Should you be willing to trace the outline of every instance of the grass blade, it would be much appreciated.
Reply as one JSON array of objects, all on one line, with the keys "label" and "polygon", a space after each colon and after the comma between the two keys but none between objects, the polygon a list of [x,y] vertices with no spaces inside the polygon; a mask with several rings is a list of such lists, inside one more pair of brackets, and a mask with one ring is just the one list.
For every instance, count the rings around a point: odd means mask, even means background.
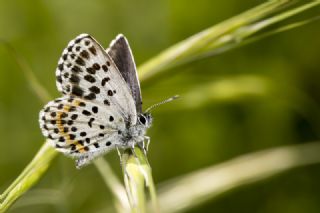
[{"label": "grass blade", "polygon": [[161,208],[161,212],[166,213],[173,213],[182,212],[210,200],[217,198],[224,193],[244,185],[254,183],[296,168],[320,163],[320,141],[299,145],[294,145],[266,150],[241,156],[223,163],[182,176],[163,184],[159,188],[158,198]]},{"label": "grass blade", "polygon": [[49,167],[50,163],[58,153],[47,143],[44,143],[44,144],[34,158],[16,179],[7,189],[4,193],[0,195],[0,213],[5,212],[14,202],[18,198],[23,194],[33,185],[39,180]]},{"label": "grass blade", "polygon": [[247,38],[274,24],[310,9],[319,5],[320,1],[307,2],[300,6],[300,5],[286,11],[280,12],[268,18],[267,16],[293,4],[297,2],[289,0],[285,1],[272,0],[265,3],[232,18],[196,34],[179,43],[169,48],[145,63],[139,67],[140,76],[141,80],[147,80],[161,72],[168,71],[170,68],[202,58],[222,53],[239,45]]},{"label": "grass blade", "polygon": [[110,189],[115,197],[117,198],[116,201],[117,202],[116,207],[122,210],[118,212],[129,212],[130,209],[127,196],[125,190],[123,186],[118,179],[105,159],[101,157],[95,160],[94,163],[97,169],[103,178],[105,182],[105,183]]},{"label": "grass blade", "polygon": [[159,212],[158,203],[153,180],[151,172],[151,168],[148,162],[146,157],[139,147],[135,147],[135,154],[132,153],[131,150],[126,150],[122,155],[122,160],[124,179],[126,189],[130,204],[132,212],[142,213],[151,211],[147,211],[147,196],[145,192],[147,190],[151,199],[151,203],[150,208],[152,209],[151,212]]},{"label": "grass blade", "polygon": [[50,96],[46,89],[41,84],[37,79],[33,73],[31,68],[26,61],[14,48],[9,42],[0,39],[0,43],[2,43],[6,48],[18,65],[28,81],[28,85],[29,85],[31,89],[41,101],[45,103],[51,100]]}]

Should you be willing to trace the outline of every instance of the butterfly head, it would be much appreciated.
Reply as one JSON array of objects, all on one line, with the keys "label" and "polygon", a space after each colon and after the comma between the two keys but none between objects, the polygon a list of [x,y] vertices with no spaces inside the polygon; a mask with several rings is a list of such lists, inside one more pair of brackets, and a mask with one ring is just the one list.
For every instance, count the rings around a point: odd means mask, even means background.
[{"label": "butterfly head", "polygon": [[143,113],[138,116],[138,120],[139,124],[145,126],[147,128],[149,128],[151,126],[152,122],[152,118],[151,113],[147,112],[146,112],[144,113]]}]

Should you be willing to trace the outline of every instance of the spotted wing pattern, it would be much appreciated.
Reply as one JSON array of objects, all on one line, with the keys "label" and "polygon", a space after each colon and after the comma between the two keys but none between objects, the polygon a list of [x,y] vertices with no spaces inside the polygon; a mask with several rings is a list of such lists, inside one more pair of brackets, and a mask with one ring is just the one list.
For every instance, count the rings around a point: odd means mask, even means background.
[{"label": "spotted wing pattern", "polygon": [[130,125],[134,125],[137,119],[137,114],[134,101],[129,88],[121,75],[112,59],[98,43],[90,36],[86,34],[82,34],[69,43],[66,49],[64,50],[56,71],[57,84],[58,90],[64,94],[64,96],[48,103],[40,112],[40,125],[43,135],[47,137],[50,144],[59,151],[73,157],[80,158],[92,158],[110,150],[116,146],[123,145],[120,137],[121,133]]},{"label": "spotted wing pattern", "polygon": [[49,142],[59,151],[74,157],[78,157],[87,152],[95,152],[101,148],[106,150],[105,147],[112,148],[119,140],[118,130],[125,128],[125,124],[121,115],[117,111],[112,111],[105,107],[100,107],[98,103],[84,101],[78,98],[70,97],[69,98],[65,96],[57,99],[48,103],[40,113],[40,125],[44,136],[50,139]]},{"label": "spotted wing pattern", "polygon": [[69,42],[68,46],[64,51],[58,63],[58,67],[56,71],[57,85],[59,91],[66,95],[76,96],[85,100],[94,102],[98,102],[108,106],[111,102],[121,112],[126,122],[130,125],[134,125],[136,121],[136,116],[135,104],[129,88],[112,59],[98,43],[89,35],[85,34],[81,34],[75,39]]}]

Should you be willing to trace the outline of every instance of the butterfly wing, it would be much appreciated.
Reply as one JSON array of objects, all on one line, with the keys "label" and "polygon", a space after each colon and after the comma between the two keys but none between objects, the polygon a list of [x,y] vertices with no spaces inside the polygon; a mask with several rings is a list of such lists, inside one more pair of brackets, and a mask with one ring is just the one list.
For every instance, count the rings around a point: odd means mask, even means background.
[{"label": "butterfly wing", "polygon": [[108,47],[107,52],[111,57],[118,68],[122,76],[131,90],[132,95],[135,101],[136,106],[136,110],[138,113],[142,113],[142,100],[140,86],[137,73],[136,67],[133,56],[131,50],[131,49],[127,40],[122,34],[119,34],[110,44],[109,49]]},{"label": "butterfly wing", "polygon": [[79,98],[64,96],[48,103],[40,113],[40,125],[44,136],[48,138],[51,145],[61,152],[73,157],[79,157],[83,155],[101,150],[105,152],[109,150],[118,144],[120,140],[118,130],[125,128],[125,124],[120,113],[115,110],[111,110],[96,103],[85,101]]},{"label": "butterfly wing", "polygon": [[[60,58],[56,72],[57,84],[58,90],[64,94],[64,96],[48,103],[40,113],[40,124],[43,134],[48,138],[50,143],[59,151],[71,156],[83,159],[84,157],[90,160],[104,152],[108,151],[117,146],[121,146],[122,141],[120,137],[121,131],[125,131],[129,127],[135,124],[137,119],[137,115],[134,101],[129,88],[121,75],[112,59],[98,43],[90,36],[86,34],[82,34],[70,42]],[[79,162],[83,165],[87,162]]]},{"label": "butterfly wing", "polygon": [[90,35],[82,34],[68,43],[67,47],[63,52],[62,56],[59,61],[57,71],[56,69],[57,86],[59,91],[66,95],[75,96],[90,101],[106,105],[107,106],[110,104],[115,106],[120,112],[124,118],[127,125],[133,125],[136,123],[137,115],[134,101],[129,88],[119,71],[116,65],[111,58],[99,44]]}]

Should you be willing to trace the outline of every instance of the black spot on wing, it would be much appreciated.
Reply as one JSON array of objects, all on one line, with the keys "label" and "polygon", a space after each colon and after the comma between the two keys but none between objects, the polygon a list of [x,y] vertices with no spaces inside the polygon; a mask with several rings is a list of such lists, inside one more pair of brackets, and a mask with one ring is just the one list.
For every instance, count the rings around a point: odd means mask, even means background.
[{"label": "black spot on wing", "polygon": [[90,116],[91,114],[92,113],[86,110],[83,110],[82,113],[83,114],[87,116]]},{"label": "black spot on wing", "polygon": [[86,68],[86,69],[89,74],[94,74],[92,75],[96,74],[96,70],[94,68],[90,67]]},{"label": "black spot on wing", "polygon": [[98,54],[97,53],[96,50],[94,46],[91,46],[89,49],[90,52],[94,55]]},{"label": "black spot on wing", "polygon": [[97,106],[93,106],[92,108],[92,112],[97,113],[98,113],[98,107]]},{"label": "black spot on wing", "polygon": [[84,107],[87,105],[83,102],[81,102],[80,101],[79,106]]},{"label": "black spot on wing", "polygon": [[112,90],[108,90],[107,94],[110,96],[113,96],[113,91]]},{"label": "black spot on wing", "polygon": [[102,79],[101,84],[102,86],[106,86],[104,85],[111,79],[108,77],[106,77]]},{"label": "black spot on wing", "polygon": [[92,127],[92,123],[95,119],[94,118],[90,118],[89,123],[88,121],[88,126],[91,127]]},{"label": "black spot on wing", "polygon": [[81,57],[77,57],[77,59],[75,61],[78,65],[83,66],[85,66],[85,62]]},{"label": "black spot on wing", "polygon": [[63,63],[62,63],[58,65],[58,69],[61,71],[63,71],[64,67]]},{"label": "black spot on wing", "polygon": [[91,75],[85,75],[84,78],[85,80],[91,83],[93,83],[97,80]]},{"label": "black spot on wing", "polygon": [[56,75],[56,80],[60,83],[62,83],[62,78],[59,74],[57,77]]},{"label": "black spot on wing", "polygon": [[87,95],[83,97],[88,100],[92,100],[96,99],[96,97],[95,93],[90,93]]},{"label": "black spot on wing", "polygon": [[75,74],[71,74],[71,75],[70,79],[69,79],[71,83],[75,83],[76,84],[80,82],[80,78],[76,75]]},{"label": "black spot on wing", "polygon": [[94,68],[92,69],[99,70],[100,69],[100,65],[98,63],[94,63],[92,67]]},{"label": "black spot on wing", "polygon": [[93,86],[89,88],[90,91],[96,94],[99,94],[100,93],[100,89],[96,86]]},{"label": "black spot on wing", "polygon": [[102,69],[106,72],[108,71],[108,67],[106,65],[102,65]]},{"label": "black spot on wing", "polygon": [[81,68],[78,66],[74,65],[71,70],[72,70],[72,71],[77,73],[82,72]]},{"label": "black spot on wing", "polygon": [[63,104],[59,104],[57,107],[58,109],[62,109],[64,105]]},{"label": "black spot on wing", "polygon": [[70,139],[73,140],[76,138],[76,135],[72,134],[69,134]]},{"label": "black spot on wing", "polygon": [[110,104],[109,100],[105,99],[104,102],[105,105],[110,106]]},{"label": "black spot on wing", "polygon": [[70,46],[66,49],[70,52],[72,52],[73,46],[73,45]]},{"label": "black spot on wing", "polygon": [[89,53],[85,50],[83,50],[80,54],[80,56],[86,59],[89,59]]},{"label": "black spot on wing", "polygon": [[78,118],[78,114],[73,114],[73,116],[72,114],[70,118],[73,120],[76,120]]},{"label": "black spot on wing", "polygon": [[72,87],[71,93],[74,95],[81,97],[82,96],[84,92],[79,86],[75,85]]}]

